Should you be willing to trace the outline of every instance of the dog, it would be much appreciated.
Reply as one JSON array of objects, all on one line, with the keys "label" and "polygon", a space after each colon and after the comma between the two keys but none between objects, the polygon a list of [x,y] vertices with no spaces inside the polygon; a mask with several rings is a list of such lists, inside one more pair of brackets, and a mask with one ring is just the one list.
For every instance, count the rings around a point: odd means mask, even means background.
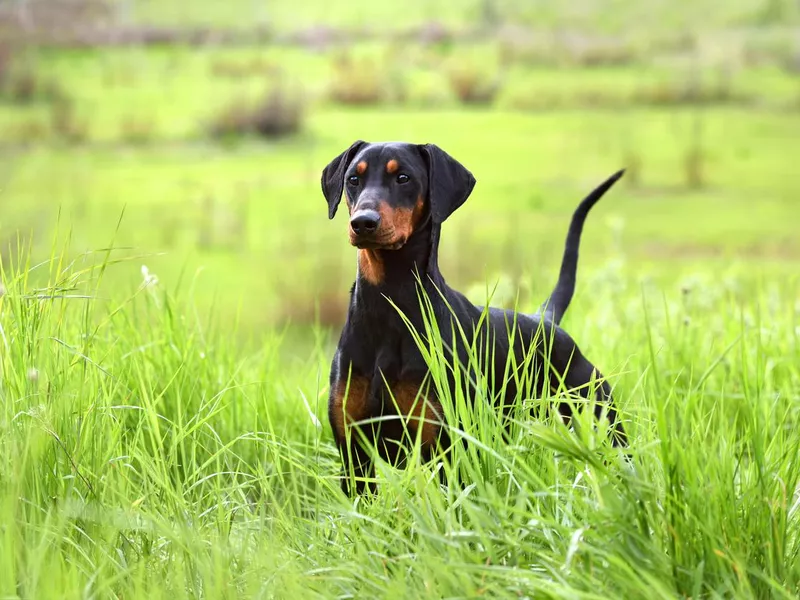
[{"label": "dog", "polygon": [[[614,445],[626,445],[626,436],[613,405],[611,387],[559,324],[573,297],[581,232],[590,209],[625,172],[616,172],[584,199],[574,213],[567,237],[559,277],[553,292],[537,313],[530,315],[491,307],[483,321],[484,308],[471,304],[465,296],[447,285],[437,263],[442,224],[471,194],[477,180],[467,168],[436,145],[399,142],[373,143],[357,140],[323,169],[321,182],[330,220],[335,216],[343,194],[349,215],[349,242],[357,248],[357,276],[350,292],[348,313],[331,366],[328,417],[343,464],[342,489],[345,493],[375,491],[372,460],[364,442],[376,445],[379,457],[401,467],[407,454],[401,441],[408,435],[419,437],[423,461],[430,458],[435,447],[446,448],[449,440],[443,424],[443,408],[429,376],[429,369],[411,331],[424,332],[425,322],[419,294],[420,288],[427,295],[434,318],[453,363],[467,370],[469,346],[476,341],[479,356],[489,356],[481,367],[494,375],[487,383],[494,402],[507,411],[521,391],[521,380],[531,381],[537,396],[562,384],[587,399],[595,386],[597,417],[605,414],[611,424]],[[451,391],[471,378],[448,373]],[[558,406],[564,419],[569,420],[571,413],[566,401]],[[517,366],[514,373],[508,373],[509,358]]]}]

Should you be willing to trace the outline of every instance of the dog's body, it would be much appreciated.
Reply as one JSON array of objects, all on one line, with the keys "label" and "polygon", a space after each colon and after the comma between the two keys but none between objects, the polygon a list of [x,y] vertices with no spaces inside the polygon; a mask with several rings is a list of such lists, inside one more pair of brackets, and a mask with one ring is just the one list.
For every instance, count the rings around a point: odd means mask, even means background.
[{"label": "dog's body", "polygon": [[[426,330],[419,292],[420,284],[428,298],[442,339],[450,350],[455,364],[468,365],[468,350],[476,334],[478,354],[492,363],[479,366],[488,373],[488,390],[504,410],[516,399],[521,385],[537,396],[562,384],[588,397],[591,382],[602,377],[558,324],[573,295],[581,228],[590,208],[623,173],[617,173],[588,196],[575,212],[569,231],[558,284],[540,312],[533,316],[495,308],[488,309],[488,321],[478,328],[484,310],[447,285],[436,263],[441,223],[468,198],[476,182],[471,173],[436,146],[398,143],[370,144],[358,140],[324,169],[321,183],[333,218],[346,183],[351,243],[358,247],[358,275],[351,292],[351,302],[332,366],[330,381],[329,418],[346,469],[342,488],[348,491],[350,466],[356,476],[356,491],[364,491],[364,477],[371,473],[371,461],[351,425],[368,419],[372,424],[360,428],[376,444],[380,456],[396,464],[403,462],[401,443],[406,432],[420,437],[423,455],[428,457],[437,443],[447,439],[442,427],[442,408],[428,376],[429,369],[400,311],[417,333]],[[611,404],[610,386],[604,381],[597,381],[598,413],[603,405],[615,429],[614,441],[624,443],[624,434]],[[509,357],[517,369],[515,374],[508,371]],[[451,391],[457,378],[450,372]],[[470,381],[468,372],[458,380]]]}]

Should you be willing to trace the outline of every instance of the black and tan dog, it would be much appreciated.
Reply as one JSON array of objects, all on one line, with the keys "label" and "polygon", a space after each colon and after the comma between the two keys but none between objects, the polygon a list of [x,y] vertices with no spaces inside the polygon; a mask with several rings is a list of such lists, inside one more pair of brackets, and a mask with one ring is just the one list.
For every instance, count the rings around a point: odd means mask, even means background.
[{"label": "black and tan dog", "polygon": [[[592,205],[623,175],[621,170],[598,187],[578,207],[570,225],[558,283],[542,309],[533,316],[490,307],[486,323],[477,327],[484,311],[446,284],[436,261],[442,223],[467,200],[476,182],[471,172],[437,146],[402,143],[368,143],[358,140],[323,169],[322,186],[332,220],[344,192],[348,210],[350,243],[358,248],[358,274],[352,289],[347,318],[332,365],[330,380],[329,418],[344,464],[343,490],[350,491],[350,474],[355,474],[355,490],[361,494],[374,468],[356,430],[360,421],[370,421],[359,429],[385,459],[398,465],[404,458],[401,441],[408,433],[420,438],[424,457],[447,438],[442,423],[442,407],[429,380],[429,369],[399,309],[418,333],[424,331],[423,311],[420,302],[420,284],[429,298],[444,343],[455,340],[457,346],[450,349],[453,364],[468,365],[468,347],[476,340],[479,355],[489,357],[482,367],[492,374],[488,385],[492,401],[506,409],[517,397],[523,381],[534,382],[531,392],[540,397],[545,389],[553,390],[561,384],[586,398],[596,392],[598,417],[605,413],[614,427],[614,444],[625,444],[625,435],[611,402],[611,389],[594,366],[583,356],[570,336],[558,325],[571,300],[574,289],[582,225]],[[450,387],[471,378],[450,376]],[[559,409],[566,419],[570,412],[566,402]],[[517,367],[509,372],[509,361]]]}]

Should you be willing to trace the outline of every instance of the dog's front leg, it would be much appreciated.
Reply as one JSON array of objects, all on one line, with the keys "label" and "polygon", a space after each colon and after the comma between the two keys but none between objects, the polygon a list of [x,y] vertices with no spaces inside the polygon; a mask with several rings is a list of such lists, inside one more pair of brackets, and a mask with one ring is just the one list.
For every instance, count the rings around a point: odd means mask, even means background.
[{"label": "dog's front leg", "polygon": [[349,494],[354,486],[356,493],[361,494],[368,488],[374,490],[374,484],[367,483],[364,479],[372,477],[374,471],[370,455],[362,445],[370,441],[373,430],[373,424],[360,423],[371,416],[369,403],[370,381],[362,375],[354,374],[342,368],[344,363],[338,353],[332,369],[328,410],[328,415],[335,441],[341,457],[343,467],[341,485],[344,492]]},{"label": "dog's front leg", "polygon": [[371,493],[376,493],[376,485],[374,479],[374,464],[362,445],[356,440],[351,439],[350,443],[340,446],[340,453],[342,457],[342,466],[341,489],[346,495],[350,495],[354,491],[356,495],[363,495],[367,490]]}]

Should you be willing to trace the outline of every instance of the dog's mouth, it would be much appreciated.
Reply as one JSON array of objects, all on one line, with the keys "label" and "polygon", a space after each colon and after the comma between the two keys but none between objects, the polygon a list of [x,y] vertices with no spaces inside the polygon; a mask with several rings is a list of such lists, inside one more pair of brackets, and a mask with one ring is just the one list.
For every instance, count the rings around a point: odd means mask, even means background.
[{"label": "dog's mouth", "polygon": [[359,249],[379,250],[398,250],[405,245],[406,241],[404,240],[386,243],[380,243],[375,241],[365,240],[359,240],[357,241],[351,241],[351,244]]},{"label": "dog's mouth", "polygon": [[357,236],[351,230],[350,235],[350,243],[359,249],[380,250],[397,250],[403,247],[407,240],[405,237],[391,239],[387,239],[374,236]]}]

